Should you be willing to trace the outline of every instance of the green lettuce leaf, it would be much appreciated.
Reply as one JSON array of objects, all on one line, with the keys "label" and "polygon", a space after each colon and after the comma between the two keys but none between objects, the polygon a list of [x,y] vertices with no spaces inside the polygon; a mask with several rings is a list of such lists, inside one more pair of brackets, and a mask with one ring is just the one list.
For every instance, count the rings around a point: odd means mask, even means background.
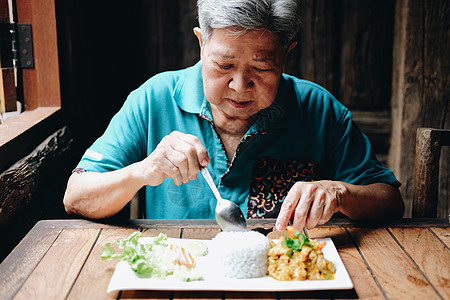
[{"label": "green lettuce leaf", "polygon": [[160,265],[161,261],[154,254],[152,250],[156,245],[164,247],[167,247],[167,236],[161,233],[156,237],[152,243],[146,244],[138,243],[142,233],[140,232],[135,232],[126,239],[117,239],[117,247],[123,251],[121,252],[116,252],[110,243],[105,244],[102,250],[101,259],[104,260],[110,260],[119,259],[123,261],[127,261],[133,271],[140,277],[144,277],[146,278],[151,277],[164,278],[173,272],[169,269],[165,270],[164,266]]}]

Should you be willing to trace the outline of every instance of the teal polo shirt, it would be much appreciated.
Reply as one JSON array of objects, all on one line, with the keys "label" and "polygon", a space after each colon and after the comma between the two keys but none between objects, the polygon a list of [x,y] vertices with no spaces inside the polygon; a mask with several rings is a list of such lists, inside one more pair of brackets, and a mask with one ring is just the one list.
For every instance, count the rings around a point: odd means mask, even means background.
[{"label": "teal polo shirt", "polygon": [[[104,134],[87,150],[77,167],[96,172],[106,172],[122,168],[142,160],[152,152],[163,138],[174,130],[197,136],[206,148],[210,157],[208,168],[223,198],[235,201],[248,218],[263,218],[276,217],[286,194],[295,182],[328,179],[363,185],[378,182],[400,185],[390,170],[382,167],[373,154],[369,141],[352,121],[350,112],[323,88],[311,82],[283,74],[276,99],[272,105],[254,116],[254,123],[242,139],[232,160],[228,160],[221,142],[214,128],[210,106],[204,95],[200,62],[184,70],[164,72],[153,77],[129,95],[122,108],[112,119]],[[216,199],[200,173],[197,179],[177,187],[169,177],[157,187],[146,186],[146,196],[143,205],[143,218],[163,219],[167,218],[182,219],[186,218],[213,219]]]}]

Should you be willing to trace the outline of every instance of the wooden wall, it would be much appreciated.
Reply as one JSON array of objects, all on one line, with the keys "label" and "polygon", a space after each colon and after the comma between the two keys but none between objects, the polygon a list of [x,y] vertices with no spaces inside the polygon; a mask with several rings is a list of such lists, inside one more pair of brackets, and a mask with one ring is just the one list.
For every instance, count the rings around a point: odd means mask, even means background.
[{"label": "wooden wall", "polygon": [[[394,62],[392,88],[392,117],[393,123],[389,156],[389,164],[403,183],[402,192],[403,196],[407,201],[407,213],[410,214],[412,208],[411,201],[413,194],[414,155],[416,132],[417,127],[428,127],[444,129],[450,129],[450,6],[448,1],[406,0],[397,0],[395,12],[395,36],[393,52]],[[444,147],[441,153],[439,187],[438,216],[445,218],[450,217],[450,153],[448,147]]]},{"label": "wooden wall", "polygon": [[[199,47],[192,30],[196,25],[196,0],[146,0],[134,1],[132,5],[125,5],[120,1],[112,1],[107,5],[90,1],[59,0],[56,5],[59,12],[60,35],[64,35],[60,47],[67,70],[61,75],[66,77],[63,83],[63,100],[74,116],[82,114],[90,125],[91,136],[82,138],[90,144],[94,136],[101,134],[111,117],[120,107],[128,93],[156,73],[190,66],[199,60]],[[395,2],[391,0],[375,1],[338,0],[320,1],[307,0],[304,5],[305,12],[304,23],[300,36],[300,44],[290,54],[285,68],[286,72],[319,83],[328,89],[343,103],[354,111],[364,128],[368,130],[382,161],[386,160],[389,145],[393,31]],[[74,126],[74,134],[81,133],[85,135],[85,126]],[[370,124],[373,117],[381,121],[381,126],[374,128]],[[104,113],[100,117],[96,112],[100,110]]]}]

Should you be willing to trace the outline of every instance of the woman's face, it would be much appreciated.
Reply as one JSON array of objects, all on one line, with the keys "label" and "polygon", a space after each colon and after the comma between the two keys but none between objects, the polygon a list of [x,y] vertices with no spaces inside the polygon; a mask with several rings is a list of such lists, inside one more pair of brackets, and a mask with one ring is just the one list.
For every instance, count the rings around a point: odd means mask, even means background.
[{"label": "woman's face", "polygon": [[[231,29],[214,29],[210,38],[202,49],[201,60],[205,98],[210,102],[213,113],[220,114],[220,117],[233,120],[247,120],[256,113],[272,104],[276,96],[284,62],[284,55],[277,36],[267,31],[261,30],[250,31],[237,36]],[[201,32],[197,28],[195,32],[201,43]]]}]

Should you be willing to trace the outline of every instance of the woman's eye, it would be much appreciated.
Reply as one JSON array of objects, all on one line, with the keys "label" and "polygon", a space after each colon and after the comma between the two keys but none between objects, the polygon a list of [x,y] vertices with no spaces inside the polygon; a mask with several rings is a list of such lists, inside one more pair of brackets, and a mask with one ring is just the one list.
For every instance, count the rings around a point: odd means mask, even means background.
[{"label": "woman's eye", "polygon": [[265,72],[273,70],[271,69],[267,69],[259,68],[255,67],[255,69],[254,67],[255,71],[260,72]]},{"label": "woman's eye", "polygon": [[234,65],[228,64],[218,64],[219,68],[227,70],[227,69],[231,69],[233,66]]}]

